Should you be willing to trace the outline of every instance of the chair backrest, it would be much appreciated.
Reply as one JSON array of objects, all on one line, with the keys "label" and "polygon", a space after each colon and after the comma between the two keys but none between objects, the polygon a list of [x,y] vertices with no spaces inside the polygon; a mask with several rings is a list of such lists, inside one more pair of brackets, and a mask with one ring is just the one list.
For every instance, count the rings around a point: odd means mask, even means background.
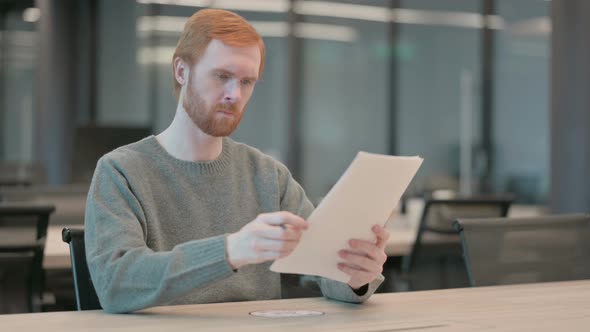
[{"label": "chair backrest", "polygon": [[[461,246],[459,237],[456,230],[453,227],[453,223],[456,219],[463,218],[505,217],[513,200],[511,196],[505,196],[501,197],[480,197],[449,199],[427,199],[425,202],[414,243],[410,254],[402,259],[402,271],[407,273],[411,271],[416,262],[423,256],[430,256],[433,252],[439,256],[452,256],[461,257]],[[431,242],[439,244],[435,250],[427,252],[424,249],[423,239],[429,236],[434,239]]]},{"label": "chair backrest", "polygon": [[66,227],[62,231],[62,237],[63,241],[69,244],[73,277],[74,281],[77,308],[79,311],[84,310],[89,310],[102,309],[92,281],[90,275],[88,268],[85,251],[84,233],[84,229],[70,229]]},{"label": "chair backrest", "polygon": [[53,205],[30,203],[25,202],[17,203],[2,202],[0,206],[0,312],[6,313],[27,312],[36,312],[41,311],[42,297],[44,285],[43,260],[49,218],[55,209]]},{"label": "chair backrest", "polygon": [[590,214],[568,214],[536,217],[518,218],[462,219],[457,220],[455,226],[460,233],[465,260],[471,286],[478,286],[586,279],[590,278]]}]

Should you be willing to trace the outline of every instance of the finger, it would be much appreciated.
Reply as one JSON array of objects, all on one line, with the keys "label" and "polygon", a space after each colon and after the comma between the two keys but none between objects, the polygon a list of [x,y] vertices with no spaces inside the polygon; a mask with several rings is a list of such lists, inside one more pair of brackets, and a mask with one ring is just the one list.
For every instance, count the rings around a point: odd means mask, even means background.
[{"label": "finger", "polygon": [[259,238],[254,241],[253,246],[254,250],[258,252],[269,251],[280,253],[291,252],[297,246],[298,242],[290,241],[285,241]]},{"label": "finger", "polygon": [[308,222],[302,218],[292,213],[285,211],[281,211],[272,213],[262,214],[258,216],[259,221],[271,225],[290,225],[302,229],[308,229]]},{"label": "finger", "polygon": [[372,229],[377,238],[376,245],[378,247],[381,249],[384,249],[390,236],[389,231],[382,226],[380,225],[373,225]]},{"label": "finger", "polygon": [[286,242],[284,246],[280,249],[280,252],[283,254],[289,254],[294,251],[298,244],[298,242]]},{"label": "finger", "polygon": [[339,257],[345,260],[344,264],[345,263],[349,265],[356,266],[360,270],[377,273],[381,273],[382,267],[379,263],[372,259],[368,257],[344,250],[340,250],[339,253]]},{"label": "finger", "polygon": [[298,242],[301,238],[303,231],[298,228],[294,228],[288,227],[284,229],[283,228],[282,240],[287,241],[293,241]]},{"label": "finger", "polygon": [[256,238],[252,243],[252,248],[256,251],[260,252],[265,251],[271,251],[280,252],[285,245],[285,242],[280,240],[269,239],[263,238]]},{"label": "finger", "polygon": [[290,247],[292,248],[285,248],[284,250],[280,251],[280,258],[288,256],[294,251],[295,247]]},{"label": "finger", "polygon": [[365,255],[369,257],[374,260],[379,261],[387,259],[388,258],[383,256],[385,256],[385,251],[381,248],[377,247],[377,245],[371,242],[357,239],[353,239],[347,242],[349,246],[350,244],[350,248],[354,249],[353,252],[357,252],[358,254]]},{"label": "finger", "polygon": [[271,225],[263,225],[266,227],[262,227],[256,230],[256,235],[264,238],[271,239],[287,241],[299,241],[302,234],[302,230],[298,228],[290,227],[282,227]]},{"label": "finger", "polygon": [[347,264],[339,263],[337,268],[350,276],[351,276],[351,281],[355,280],[360,281],[359,283],[361,284],[365,284],[375,279],[376,275],[373,273],[361,270],[358,269],[348,265]]},{"label": "finger", "polygon": [[262,263],[262,262],[275,260],[281,257],[281,253],[280,252],[270,251],[262,251],[264,252],[260,252],[255,262],[258,263]]}]

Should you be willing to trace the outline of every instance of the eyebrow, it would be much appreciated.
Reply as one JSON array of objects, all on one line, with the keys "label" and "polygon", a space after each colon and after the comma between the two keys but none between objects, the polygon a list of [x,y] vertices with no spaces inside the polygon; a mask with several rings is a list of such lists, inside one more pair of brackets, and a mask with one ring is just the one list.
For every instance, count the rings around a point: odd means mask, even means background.
[{"label": "eyebrow", "polygon": [[[211,70],[211,72],[216,73],[221,73],[228,74],[231,76],[236,76],[234,72],[221,68],[215,68]],[[258,81],[258,77],[252,76],[246,76],[241,79],[245,79],[254,81]]]}]

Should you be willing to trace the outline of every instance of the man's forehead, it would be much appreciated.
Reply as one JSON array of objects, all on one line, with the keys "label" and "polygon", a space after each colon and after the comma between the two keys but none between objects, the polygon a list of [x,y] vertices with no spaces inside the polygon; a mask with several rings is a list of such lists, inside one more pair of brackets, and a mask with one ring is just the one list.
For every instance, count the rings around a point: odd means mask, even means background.
[{"label": "man's forehead", "polygon": [[245,70],[248,66],[254,72],[249,74],[257,75],[261,59],[260,49],[259,49],[258,45],[254,45],[245,47],[237,47],[228,45],[214,38],[207,47],[199,62],[202,62],[209,67],[218,68],[223,68],[230,71],[241,70]]}]

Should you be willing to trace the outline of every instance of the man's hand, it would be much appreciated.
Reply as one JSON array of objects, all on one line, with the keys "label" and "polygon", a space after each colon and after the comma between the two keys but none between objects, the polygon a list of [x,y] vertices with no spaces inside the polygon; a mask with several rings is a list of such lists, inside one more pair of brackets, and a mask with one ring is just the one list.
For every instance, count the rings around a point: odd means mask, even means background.
[{"label": "man's hand", "polygon": [[267,261],[272,261],[290,254],[298,244],[303,231],[308,228],[308,223],[302,218],[289,212],[283,211],[258,215],[257,218],[244,226],[238,232],[228,235],[227,240],[227,255],[229,263],[235,270],[245,265],[261,263]]},{"label": "man's hand", "polygon": [[389,233],[386,229],[379,225],[375,225],[371,228],[377,238],[375,243],[368,241],[353,239],[349,240],[349,244],[350,248],[339,251],[339,256],[345,261],[338,264],[338,268],[352,277],[348,283],[353,289],[357,289],[374,280],[377,276],[381,274],[383,270],[383,265],[388,257],[383,250],[389,237]]}]

